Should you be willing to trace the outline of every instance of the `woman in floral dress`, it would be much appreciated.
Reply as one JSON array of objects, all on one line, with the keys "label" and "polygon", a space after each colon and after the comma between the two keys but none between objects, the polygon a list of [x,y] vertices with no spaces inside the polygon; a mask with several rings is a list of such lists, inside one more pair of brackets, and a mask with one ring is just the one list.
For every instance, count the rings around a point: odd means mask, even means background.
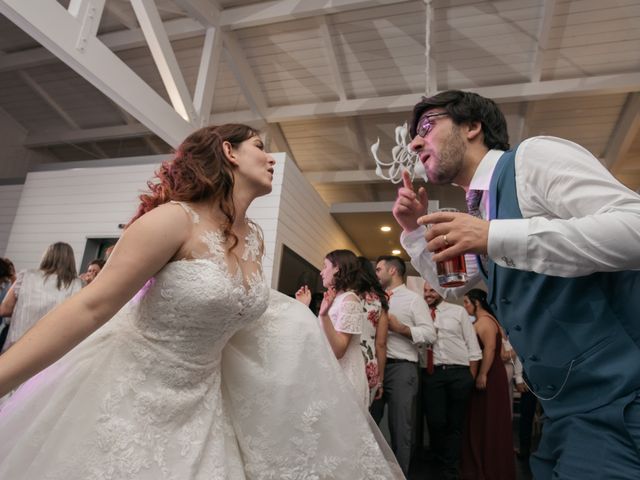
[{"label": "woman in floral dress", "polygon": [[375,399],[382,397],[383,387],[383,378],[386,359],[386,347],[388,328],[388,298],[377,277],[370,261],[364,257],[357,257],[360,268],[356,290],[362,300],[367,317],[363,327],[360,344],[365,362],[365,368],[370,391],[369,406]]}]

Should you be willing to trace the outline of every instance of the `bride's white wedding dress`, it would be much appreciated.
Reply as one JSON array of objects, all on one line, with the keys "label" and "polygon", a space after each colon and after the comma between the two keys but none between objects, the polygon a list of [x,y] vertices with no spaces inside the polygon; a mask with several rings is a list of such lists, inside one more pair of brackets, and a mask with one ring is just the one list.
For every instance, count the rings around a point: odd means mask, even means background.
[{"label": "bride's white wedding dress", "polygon": [[244,241],[243,267],[230,274],[219,233],[202,230],[200,237],[205,247],[202,257],[168,263],[135,299],[110,321],[57,362],[20,387],[0,411],[0,479],[46,480],[135,479],[157,480],[221,479],[376,479],[403,478],[385,443],[356,399],[311,311],[298,302],[268,288],[260,276],[257,232],[253,231]]}]

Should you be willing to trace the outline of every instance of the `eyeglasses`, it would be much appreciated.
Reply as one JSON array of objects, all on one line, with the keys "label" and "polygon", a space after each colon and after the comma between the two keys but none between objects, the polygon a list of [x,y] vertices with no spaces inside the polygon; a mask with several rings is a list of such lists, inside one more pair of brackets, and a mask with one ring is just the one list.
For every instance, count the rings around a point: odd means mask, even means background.
[{"label": "eyeglasses", "polygon": [[427,114],[423,115],[419,120],[417,125],[416,132],[418,136],[424,137],[430,133],[434,126],[432,119],[436,117],[445,116],[450,115],[446,112],[439,112],[441,113]]}]

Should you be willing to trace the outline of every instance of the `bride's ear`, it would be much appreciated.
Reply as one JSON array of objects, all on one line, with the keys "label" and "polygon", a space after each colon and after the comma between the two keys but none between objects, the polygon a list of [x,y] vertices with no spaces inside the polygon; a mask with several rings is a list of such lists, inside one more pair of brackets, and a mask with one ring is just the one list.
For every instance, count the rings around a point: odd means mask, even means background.
[{"label": "bride's ear", "polygon": [[223,141],[222,147],[225,156],[230,163],[235,166],[238,166],[238,163],[235,149],[229,141]]}]

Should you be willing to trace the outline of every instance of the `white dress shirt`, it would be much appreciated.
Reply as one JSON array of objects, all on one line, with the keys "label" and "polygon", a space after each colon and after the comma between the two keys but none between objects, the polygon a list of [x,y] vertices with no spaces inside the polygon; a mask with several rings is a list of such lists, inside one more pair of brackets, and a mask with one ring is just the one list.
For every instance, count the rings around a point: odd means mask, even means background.
[{"label": "white dress shirt", "polygon": [[[489,227],[488,254],[496,264],[505,267],[563,277],[583,276],[598,271],[639,270],[640,263],[640,196],[619,183],[594,156],[581,146],[560,138],[544,136],[527,139],[517,149],[515,160],[517,199],[523,219],[504,219],[492,220]],[[425,226],[408,233],[402,232],[401,241],[417,270],[433,285],[438,286],[434,265],[424,239]],[[481,213],[486,219],[490,210],[488,190],[493,172],[502,152],[498,150],[490,150],[484,157],[478,167],[470,184],[471,189],[486,190],[481,205]],[[457,297],[478,283],[481,278],[478,273],[471,277],[465,286],[452,289],[439,289],[445,298]]]},{"label": "white dress shirt", "polygon": [[471,361],[477,361],[482,359],[482,351],[479,345],[474,327],[464,307],[442,301],[435,309],[436,314],[434,322],[437,333],[437,339],[433,346],[434,365],[469,365]]},{"label": "white dress shirt", "polygon": [[436,332],[424,299],[416,293],[410,290],[403,284],[393,289],[389,302],[389,314],[393,315],[402,323],[410,328],[412,339],[396,333],[389,331],[387,341],[387,358],[406,360],[413,362],[418,362],[418,354],[416,344],[426,343],[431,344],[436,341]]}]

